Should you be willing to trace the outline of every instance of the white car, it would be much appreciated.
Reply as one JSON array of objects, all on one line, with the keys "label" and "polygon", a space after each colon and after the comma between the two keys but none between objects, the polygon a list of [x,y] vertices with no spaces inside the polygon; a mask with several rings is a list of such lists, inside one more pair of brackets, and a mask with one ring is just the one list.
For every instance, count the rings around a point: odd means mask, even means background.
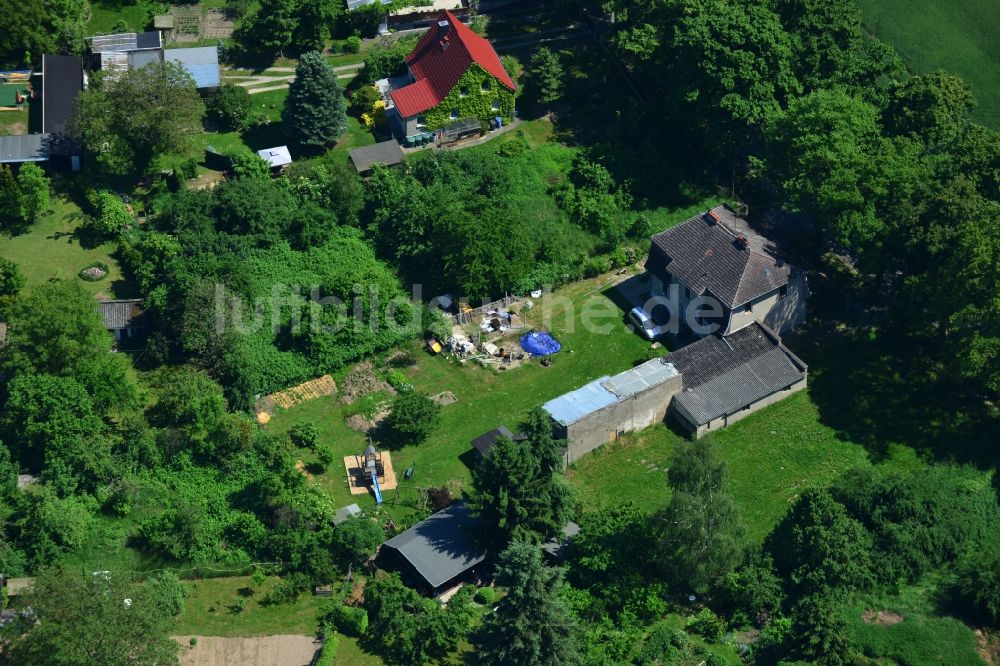
[{"label": "white car", "polygon": [[645,311],[640,305],[631,309],[628,315],[628,320],[639,333],[648,340],[654,340],[662,336],[668,332],[668,325],[657,326],[650,314]]}]

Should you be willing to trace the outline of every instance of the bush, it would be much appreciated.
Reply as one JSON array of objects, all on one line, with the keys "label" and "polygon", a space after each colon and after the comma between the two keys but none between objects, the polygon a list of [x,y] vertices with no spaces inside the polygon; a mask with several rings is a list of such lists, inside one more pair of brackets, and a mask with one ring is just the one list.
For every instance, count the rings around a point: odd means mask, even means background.
[{"label": "bush", "polygon": [[231,84],[224,84],[216,95],[209,99],[207,106],[209,114],[227,130],[240,130],[248,128],[251,124],[252,101],[248,92],[244,87]]},{"label": "bush", "polygon": [[484,605],[491,605],[497,600],[497,592],[491,587],[484,587],[478,589],[475,595],[475,601]]},{"label": "bush", "polygon": [[445,484],[439,488],[432,488],[428,490],[428,499],[431,506],[432,510],[436,512],[445,509],[453,503],[453,498],[450,490]]},{"label": "bush", "polygon": [[701,636],[709,641],[716,641],[724,634],[726,627],[725,622],[709,608],[704,608],[697,614],[689,619],[687,623],[687,629],[693,633]]},{"label": "bush", "polygon": [[412,389],[412,385],[404,374],[397,369],[390,369],[387,374],[387,380],[390,385],[397,390],[403,392],[409,391]]},{"label": "bush", "polygon": [[392,410],[385,422],[390,433],[397,439],[416,444],[425,440],[439,421],[441,407],[424,394],[414,391],[409,391],[397,395],[392,404]]},{"label": "bush", "polygon": [[316,446],[315,451],[318,460],[325,470],[327,468],[336,460],[336,455],[331,446],[324,444],[320,444]]},{"label": "bush", "polygon": [[0,258],[0,296],[12,296],[17,294],[25,285],[26,281],[17,264],[5,258]]},{"label": "bush", "polygon": [[332,666],[334,665],[339,645],[339,641],[338,636],[334,633],[330,633],[326,637],[320,654],[314,666]]},{"label": "bush", "polygon": [[320,430],[316,424],[310,421],[303,420],[295,422],[288,432],[289,437],[294,445],[298,447],[313,450],[319,442]]},{"label": "bush", "polygon": [[1000,532],[990,538],[986,538],[976,547],[970,550],[959,559],[955,571],[954,595],[963,610],[972,614],[976,620],[983,621],[993,626],[1000,626]]},{"label": "bush", "polygon": [[358,637],[366,631],[369,622],[367,612],[362,608],[347,606],[339,602],[335,602],[328,607],[323,617],[323,622],[335,628],[346,635]]},{"label": "bush", "polygon": [[359,53],[361,48],[362,40],[358,35],[352,35],[343,40],[343,51],[346,53]]},{"label": "bush", "polygon": [[90,194],[89,199],[93,209],[93,214],[88,220],[87,226],[100,237],[109,239],[117,237],[130,228],[133,223],[132,215],[120,197],[109,191],[101,190]]},{"label": "bush", "polygon": [[360,117],[363,113],[367,113],[371,111],[376,101],[381,100],[381,95],[377,89],[371,85],[364,85],[351,94],[349,110],[353,116]]}]

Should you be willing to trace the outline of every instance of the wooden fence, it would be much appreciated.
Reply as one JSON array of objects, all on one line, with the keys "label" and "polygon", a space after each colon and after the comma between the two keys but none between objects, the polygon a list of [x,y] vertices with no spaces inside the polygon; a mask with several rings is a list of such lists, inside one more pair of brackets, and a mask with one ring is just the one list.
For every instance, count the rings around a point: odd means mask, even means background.
[{"label": "wooden fence", "polygon": [[462,325],[479,319],[489,312],[506,308],[521,299],[515,296],[509,295],[501,299],[482,306],[478,308],[452,315],[450,315],[455,324]]}]

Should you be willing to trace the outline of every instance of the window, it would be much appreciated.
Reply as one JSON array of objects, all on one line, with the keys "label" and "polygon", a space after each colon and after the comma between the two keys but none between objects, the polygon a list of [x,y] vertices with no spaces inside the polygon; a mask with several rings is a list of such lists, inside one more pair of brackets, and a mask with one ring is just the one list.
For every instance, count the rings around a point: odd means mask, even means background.
[{"label": "window", "polygon": [[468,95],[469,94],[469,90],[468,86],[462,86],[460,89],[460,97],[464,97]]},{"label": "window", "polygon": [[787,295],[788,288],[787,285],[783,285],[779,288],[779,292],[778,299],[781,300],[788,296]]},{"label": "window", "polygon": [[498,99],[494,99],[491,107],[493,111],[500,111],[501,107],[500,101]]},{"label": "window", "polygon": [[422,127],[426,125],[426,120],[424,116],[418,116],[416,122],[418,127]]},{"label": "window", "polygon": [[458,108],[453,108],[450,113],[450,118],[453,119],[458,119],[459,117],[460,112]]},{"label": "window", "polygon": [[748,313],[752,312],[752,302],[747,302],[742,310],[746,313]]},{"label": "window", "polygon": [[484,93],[485,92],[489,91],[491,88],[491,83],[489,79],[484,79],[481,85],[481,89]]}]

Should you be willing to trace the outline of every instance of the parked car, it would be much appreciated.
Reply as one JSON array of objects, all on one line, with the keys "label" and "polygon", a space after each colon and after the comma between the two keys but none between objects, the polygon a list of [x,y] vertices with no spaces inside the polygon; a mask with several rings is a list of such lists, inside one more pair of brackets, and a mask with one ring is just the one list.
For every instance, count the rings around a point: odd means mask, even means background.
[{"label": "parked car", "polygon": [[628,321],[636,330],[641,335],[649,340],[654,340],[662,336],[668,332],[668,326],[656,324],[651,314],[647,312],[640,306],[636,306],[630,310],[627,317]]}]

